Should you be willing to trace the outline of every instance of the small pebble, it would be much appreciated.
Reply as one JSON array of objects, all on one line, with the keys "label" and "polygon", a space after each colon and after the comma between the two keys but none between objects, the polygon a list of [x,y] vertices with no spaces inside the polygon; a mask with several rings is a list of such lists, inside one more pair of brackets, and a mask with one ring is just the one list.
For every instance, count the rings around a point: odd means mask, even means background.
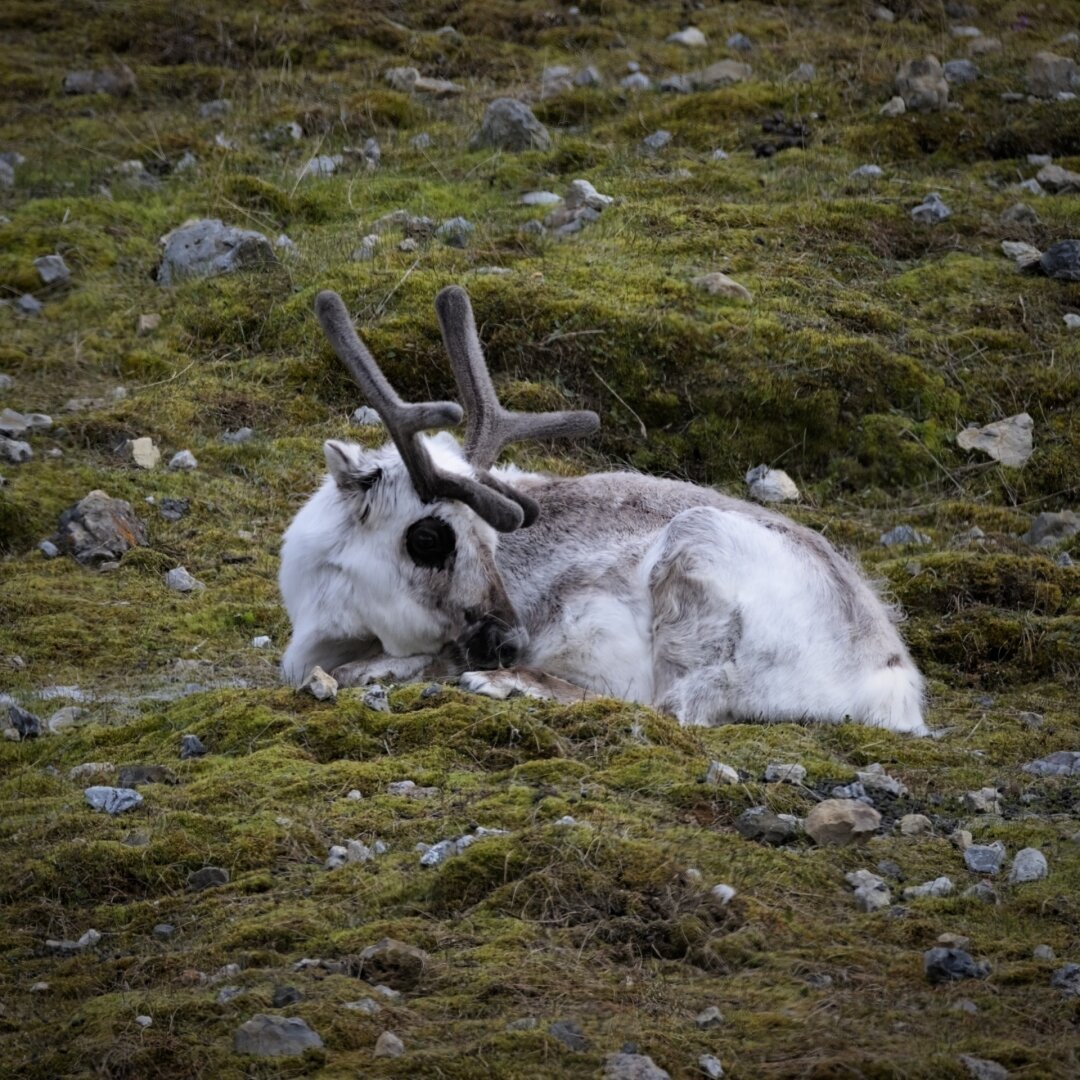
[{"label": "small pebble", "polygon": [[741,782],[738,771],[730,765],[716,761],[711,761],[705,779],[708,784],[733,784]]},{"label": "small pebble", "polygon": [[152,1018],[147,1015],[137,1015],[134,1019],[135,1023],[144,1029],[152,1026],[153,1022]]},{"label": "small pebble", "polygon": [[1033,952],[1033,958],[1042,961],[1052,961],[1056,959],[1056,954],[1052,947],[1045,944],[1036,946]]},{"label": "small pebble", "polygon": [[713,1005],[706,1008],[696,1016],[695,1021],[698,1028],[705,1030],[721,1026],[725,1023],[725,1018],[718,1006]]},{"label": "small pebble", "polygon": [[721,1080],[725,1074],[720,1060],[713,1055],[706,1054],[700,1056],[698,1060],[698,1066],[701,1073],[712,1080]]},{"label": "small pebble", "polygon": [[192,470],[197,468],[197,460],[190,450],[185,449],[177,452],[173,455],[169,462],[168,467],[174,470]]},{"label": "small pebble", "polygon": [[271,643],[271,638],[266,635],[260,635],[252,638],[250,643],[253,648],[260,649],[268,647]]}]

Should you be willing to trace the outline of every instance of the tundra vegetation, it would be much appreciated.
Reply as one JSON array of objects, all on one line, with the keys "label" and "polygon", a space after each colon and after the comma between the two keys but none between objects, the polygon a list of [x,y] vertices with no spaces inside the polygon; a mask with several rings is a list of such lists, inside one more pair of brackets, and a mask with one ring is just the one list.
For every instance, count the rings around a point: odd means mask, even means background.
[{"label": "tundra vegetation", "polygon": [[[0,407],[52,415],[53,428],[28,434],[31,460],[0,465],[0,691],[45,721],[63,705],[85,709],[57,732],[0,742],[0,1061],[20,1077],[595,1076],[627,1042],[673,1076],[698,1076],[700,1055],[714,1054],[730,1077],[964,1078],[966,1054],[1026,1078],[1077,1076],[1080,997],[1050,983],[1056,964],[1080,961],[1080,798],[1077,780],[1025,773],[1026,761],[1080,745],[1080,538],[1030,544],[1035,516],[1076,508],[1080,481],[1080,334],[1063,317],[1080,313],[1080,284],[1019,272],[1000,242],[1025,241],[1040,250],[1077,235],[1077,189],[1038,196],[1017,187],[1041,170],[1028,154],[1080,171],[1080,100],[1027,96],[1031,60],[1040,50],[1078,58],[1076,4],[897,0],[890,19],[861,2],[714,3],[689,13],[706,45],[667,43],[692,4],[581,0],[577,8],[528,0],[196,3],[10,0],[0,11],[0,150],[18,152],[0,175]],[[325,438],[380,442],[379,429],[349,424],[358,393],[318,332],[311,306],[319,288],[338,290],[403,397],[453,395],[431,299],[450,281],[468,286],[500,395],[513,408],[595,408],[604,427],[587,445],[518,448],[522,465],[568,474],[618,466],[689,478],[742,496],[746,471],[764,462],[791,474],[803,494],[789,512],[853,553],[909,615],[903,632],[930,685],[929,723],[944,735],[920,741],[849,724],[684,729],[644,708],[603,700],[571,706],[475,698],[451,686],[390,688],[387,712],[357,689],[323,702],[278,685],[276,663],[288,633],[275,582],[280,534],[320,477]],[[862,847],[818,847],[802,833],[775,847],[741,836],[734,822],[753,805],[800,817],[875,761],[908,790],[874,797],[882,825]],[[196,216],[292,241],[235,274],[158,284],[159,238]],[[65,509],[96,489],[130,502],[148,539],[103,571],[39,551]],[[951,84],[946,108],[883,117],[899,65],[928,56],[975,59],[980,77]],[[582,178],[616,200],[574,236],[524,228],[550,211],[518,200]],[[530,103],[551,144],[515,152],[469,144],[489,102],[507,95]],[[233,1032],[263,1013],[303,1018],[324,1043],[293,1058],[238,1055]],[[964,428],[1029,413],[1035,450],[1019,468],[957,444]],[[160,766],[137,808],[114,816],[90,809],[83,788],[118,782],[127,765]],[[386,936],[426,951],[424,969],[381,973],[397,1000],[375,992],[359,954]],[[958,828],[1009,853],[985,903],[952,836]],[[922,954],[954,934],[989,973],[934,985]],[[439,222],[462,216],[475,226],[454,244],[390,227],[365,246],[379,219],[398,209]],[[750,78],[713,89],[661,93],[660,80],[723,60],[750,64]],[[857,911],[845,873],[901,874],[883,911]],[[481,827],[500,831],[427,868],[416,849]],[[395,66],[459,84],[461,93],[423,93],[383,78]],[[1026,846],[1047,856],[1045,879],[1009,884],[1007,865]],[[592,66],[602,84],[540,87],[544,68]],[[114,70],[104,93],[63,93],[71,70]],[[385,852],[325,870],[328,849],[352,839]],[[128,440],[151,437],[164,457],[150,470],[124,456]],[[710,293],[692,281],[722,271],[753,298]],[[953,894],[902,899],[902,889],[947,875]],[[770,762],[804,765],[800,784],[763,782]],[[936,224],[910,214],[932,191],[952,210]],[[71,274],[44,285],[36,258],[60,254]],[[162,579],[181,564],[206,588],[176,593]],[[332,175],[300,175],[317,156],[342,156]],[[646,91],[620,85],[632,60],[654,84]],[[920,543],[884,546],[879,536],[900,524]],[[181,735],[197,735],[209,752],[181,760]],[[401,1056],[374,1055],[385,1031],[403,1040]],[[916,836],[897,828],[907,813],[930,821]],[[717,783],[716,760],[739,770],[738,783]],[[997,788],[982,814],[966,792]],[[162,516],[163,499],[187,500],[187,513]],[[15,303],[27,293],[44,305],[34,316]],[[165,467],[184,448],[198,468]]]}]

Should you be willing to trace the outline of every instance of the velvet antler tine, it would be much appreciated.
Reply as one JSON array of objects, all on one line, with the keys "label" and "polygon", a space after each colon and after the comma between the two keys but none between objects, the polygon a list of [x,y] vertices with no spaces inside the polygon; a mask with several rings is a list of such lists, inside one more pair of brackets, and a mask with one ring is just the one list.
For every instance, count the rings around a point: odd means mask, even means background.
[{"label": "velvet antler tine", "polygon": [[478,468],[489,469],[506,446],[512,442],[527,439],[580,437],[594,433],[599,427],[599,416],[589,411],[567,411],[544,413],[522,413],[506,410],[500,404],[488,371],[468,295],[460,286],[450,286],[440,291],[435,302],[445,344],[466,409],[467,421],[465,447],[467,459]]}]

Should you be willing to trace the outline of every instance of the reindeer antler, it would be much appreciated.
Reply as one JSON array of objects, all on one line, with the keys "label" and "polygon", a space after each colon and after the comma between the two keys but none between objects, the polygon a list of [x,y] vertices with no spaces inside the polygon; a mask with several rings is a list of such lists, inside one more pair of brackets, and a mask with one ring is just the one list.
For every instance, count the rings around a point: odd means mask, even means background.
[{"label": "reindeer antler", "polygon": [[451,474],[437,467],[418,436],[422,430],[457,425],[462,419],[462,407],[452,402],[406,403],[398,396],[357,334],[340,295],[325,290],[316,296],[315,311],[320,323],[333,348],[363,392],[371,406],[378,412],[398,449],[421,501],[431,502],[441,498],[460,500],[501,533],[513,531],[535,518],[539,509],[534,502],[482,472],[478,480]]},{"label": "reindeer antler", "polygon": [[525,413],[505,410],[499,402],[486,365],[468,294],[459,286],[449,286],[440,291],[435,301],[444,341],[466,409],[467,424],[465,444],[466,458],[478,469],[487,470],[494,464],[502,450],[511,442],[534,438],[570,438],[593,434],[599,427],[599,417],[591,411],[566,411],[542,413]]}]

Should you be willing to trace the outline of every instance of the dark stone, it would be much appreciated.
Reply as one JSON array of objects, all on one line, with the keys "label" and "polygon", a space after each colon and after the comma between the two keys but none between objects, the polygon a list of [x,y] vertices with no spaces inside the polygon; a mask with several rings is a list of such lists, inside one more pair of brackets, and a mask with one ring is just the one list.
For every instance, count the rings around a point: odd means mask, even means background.
[{"label": "dark stone", "polygon": [[228,871],[220,867],[209,866],[189,874],[187,878],[187,888],[192,891],[199,891],[209,888],[226,885],[230,879]]},{"label": "dark stone", "polygon": [[133,547],[146,545],[148,537],[145,523],[134,514],[128,501],[110,498],[104,491],[96,490],[62,513],[54,541],[61,550],[72,555],[79,563],[88,564],[116,560]]},{"label": "dark stone", "polygon": [[163,938],[168,938],[172,936],[175,931],[175,927],[171,924],[165,923],[158,923],[153,928],[153,932],[156,937]]},{"label": "dark stone", "polygon": [[302,1018],[257,1014],[234,1032],[234,1048],[237,1054],[250,1054],[260,1056],[294,1056],[302,1054],[307,1048],[318,1048],[323,1046],[322,1040]]},{"label": "dark stone", "polygon": [[548,1029],[550,1034],[569,1049],[578,1052],[583,1052],[589,1049],[591,1044],[577,1023],[569,1020],[560,1020],[552,1023]]},{"label": "dark stone", "polygon": [[1053,972],[1050,982],[1051,987],[1060,990],[1068,996],[1080,997],[1080,963],[1069,963]]},{"label": "dark stone", "polygon": [[982,978],[989,974],[990,968],[987,963],[977,963],[968,952],[960,949],[941,947],[935,947],[925,952],[923,958],[925,975],[929,982],[935,984],[972,978]]},{"label": "dark stone", "polygon": [[183,760],[200,757],[208,753],[208,749],[202,742],[197,735],[191,734],[184,734],[181,739],[180,757]]},{"label": "dark stone", "polygon": [[765,806],[751,807],[743,812],[735,822],[735,828],[744,838],[772,845],[782,844],[793,837],[799,831],[796,823],[779,816]]},{"label": "dark stone", "polygon": [[1080,281],[1080,240],[1070,239],[1053,244],[1041,257],[1039,265],[1043,272],[1051,278],[1067,281]]},{"label": "dark stone", "polygon": [[358,976],[368,982],[375,984],[384,984],[396,990],[409,990],[417,985],[430,961],[430,956],[422,949],[391,938],[384,938],[362,951],[357,959]]},{"label": "dark stone", "polygon": [[41,722],[39,718],[15,704],[10,704],[9,709],[9,721],[21,739],[35,738],[41,735]]},{"label": "dark stone", "polygon": [[176,776],[168,768],[158,765],[149,765],[133,764],[120,767],[118,775],[118,785],[122,787],[133,787],[143,784],[159,783],[174,784],[178,782]]},{"label": "dark stone", "polygon": [[185,499],[163,498],[158,507],[160,515],[165,519],[172,522],[176,522],[180,520],[189,512],[190,506],[189,500]]},{"label": "dark stone", "polygon": [[510,151],[519,151],[532,149],[547,150],[551,148],[552,142],[548,131],[537,119],[529,107],[521,102],[510,98],[500,98],[492,102],[487,108],[481,127],[470,141],[469,146],[474,149],[485,147]]},{"label": "dark stone", "polygon": [[274,988],[272,996],[272,1006],[275,1008],[283,1008],[289,1005],[294,1004],[302,1000],[302,995],[300,991],[294,987],[290,986],[279,986]]}]

